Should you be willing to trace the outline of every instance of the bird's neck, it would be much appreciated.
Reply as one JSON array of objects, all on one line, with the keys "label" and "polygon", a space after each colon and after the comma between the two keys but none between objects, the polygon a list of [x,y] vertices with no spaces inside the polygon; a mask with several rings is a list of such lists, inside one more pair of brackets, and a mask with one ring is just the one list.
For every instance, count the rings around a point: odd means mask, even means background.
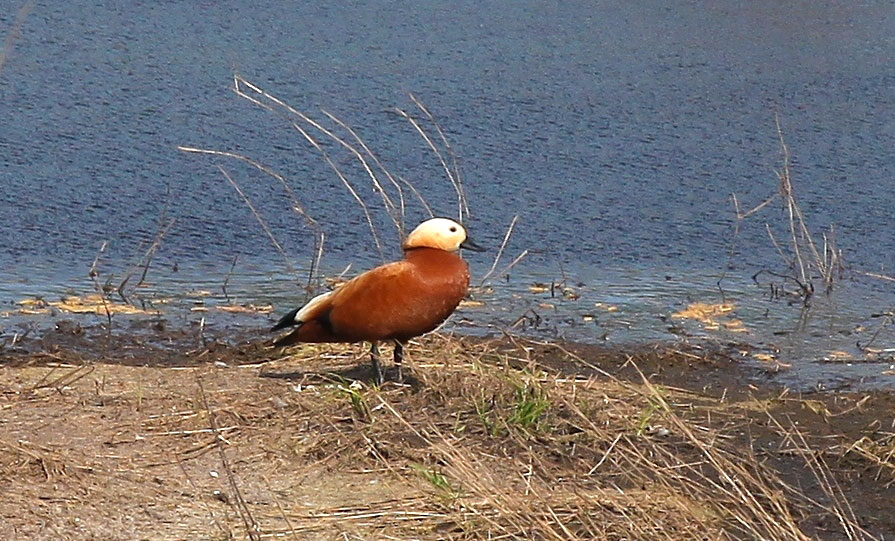
[{"label": "bird's neck", "polygon": [[423,264],[437,266],[444,265],[451,266],[460,263],[464,263],[457,252],[450,252],[434,248],[422,247],[416,247],[404,250],[404,259],[412,263]]}]

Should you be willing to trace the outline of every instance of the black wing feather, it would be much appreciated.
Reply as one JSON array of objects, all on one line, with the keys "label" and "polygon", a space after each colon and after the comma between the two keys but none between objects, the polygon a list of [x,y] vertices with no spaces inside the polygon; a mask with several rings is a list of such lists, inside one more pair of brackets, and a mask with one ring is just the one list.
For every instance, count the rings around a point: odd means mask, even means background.
[{"label": "black wing feather", "polygon": [[282,317],[270,330],[270,332],[275,332],[282,329],[289,327],[294,326],[300,323],[295,321],[295,315],[299,312],[300,308],[296,308],[291,311]]}]

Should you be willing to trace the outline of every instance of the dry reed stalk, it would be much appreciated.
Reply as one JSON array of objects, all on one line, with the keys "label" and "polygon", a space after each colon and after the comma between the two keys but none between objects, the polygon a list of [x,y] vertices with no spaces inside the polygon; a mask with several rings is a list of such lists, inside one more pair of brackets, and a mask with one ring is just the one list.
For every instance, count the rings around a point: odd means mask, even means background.
[{"label": "dry reed stalk", "polygon": [[4,47],[0,51],[0,74],[2,74],[3,69],[7,60],[14,50],[14,45],[20,34],[23,25],[27,17],[31,11],[34,5],[34,0],[25,0],[17,11],[15,18],[4,43]]},{"label": "dry reed stalk", "polygon": [[882,318],[881,322],[871,337],[867,342],[862,344],[860,341],[856,343],[859,349],[868,352],[870,347],[876,340],[883,329],[888,325],[895,323],[895,309],[886,312],[877,314],[872,314],[871,317],[876,318]]},{"label": "dry reed stalk", "polygon": [[[743,221],[751,215],[759,211],[778,197],[779,193],[773,194],[764,201],[746,212],[742,212],[737,196],[733,192],[731,199],[735,212],[735,217],[734,230],[728,251],[727,260],[721,275],[716,283],[722,297],[722,303],[726,303],[726,297],[722,285],[723,280],[727,277],[727,272],[731,267],[732,262],[736,249],[736,245]],[[782,253],[778,249],[778,253],[785,258]]]},{"label": "dry reed stalk", "polygon": [[[457,155],[450,144],[437,120],[417,97],[411,93],[409,96],[413,102],[426,116],[435,128],[442,142],[451,158],[452,162],[457,191],[461,201],[461,205],[465,212],[466,217],[470,216],[468,203],[461,179],[457,159]],[[463,214],[460,214],[460,221],[463,222]]]},{"label": "dry reed stalk", "polygon": [[488,271],[483,277],[479,283],[479,287],[484,286],[488,279],[493,273],[502,255],[508,241],[518,220],[518,213],[512,219],[492,264]]},{"label": "dry reed stalk", "polygon": [[[368,206],[342,172],[323,147],[305,130],[293,121],[292,125],[321,155],[361,208],[364,215],[380,257],[384,262],[386,258],[378,232],[373,222],[371,214]],[[400,230],[400,226],[397,226]]]},{"label": "dry reed stalk", "polygon": [[709,445],[696,435],[691,425],[676,415],[664,397],[648,379],[640,372],[644,387],[652,394],[651,399],[664,410],[666,420],[670,421],[675,432],[683,435],[688,443],[701,453],[710,467],[709,474],[688,467],[702,481],[715,488],[721,494],[740,504],[733,517],[745,533],[762,538],[770,534],[776,539],[808,540],[791,518],[791,514],[778,498],[769,498],[774,492],[752,468],[753,464],[747,463],[745,468],[741,462],[730,460],[723,451],[719,451],[714,445]]},{"label": "dry reed stalk", "polygon": [[230,268],[223,282],[221,289],[227,303],[232,303],[232,302],[228,293],[227,288],[230,279],[232,275],[238,260],[239,254],[238,252],[234,257]]},{"label": "dry reed stalk", "polygon": [[[837,273],[841,275],[845,269],[842,257],[842,252],[836,245],[834,227],[830,226],[829,234],[822,232],[823,247],[818,249],[818,243],[808,228],[803,211],[797,202],[793,186],[790,165],[790,152],[783,136],[779,115],[775,113],[775,124],[783,161],[780,169],[774,171],[778,181],[778,190],[762,202],[746,212],[742,212],[739,202],[735,194],[731,196],[736,214],[736,218],[726,267],[718,281],[718,287],[724,300],[724,292],[721,284],[724,279],[736,248],[736,243],[742,224],[745,219],[761,210],[778,198],[782,200],[786,216],[786,228],[790,239],[786,251],[775,237],[768,222],[764,225],[773,246],[788,268],[787,274],[776,273],[763,268],[752,277],[757,282],[758,275],[767,274],[796,284],[805,307],[810,305],[811,299],[815,292],[815,279],[819,279],[823,285],[823,290],[828,294],[832,291]],[[777,296],[776,290],[772,286],[773,296]]]},{"label": "dry reed stalk", "polygon": [[125,294],[125,289],[128,282],[135,272],[138,267],[142,266],[143,270],[138,283],[132,288],[135,289],[144,283],[150,265],[155,252],[160,248],[162,240],[176,222],[176,218],[172,218],[165,224],[161,223],[153,241],[142,257],[138,265],[133,265],[127,272],[117,288],[117,292],[124,302],[129,302]]},{"label": "dry reed stalk", "polygon": [[435,216],[430,206],[420,192],[416,188],[414,185],[401,176],[397,175],[398,179],[409,189],[411,190],[423,207],[426,212],[429,216],[431,218]]},{"label": "dry reed stalk", "polygon": [[520,253],[508,264],[499,271],[496,275],[499,276],[503,276],[507,275],[512,268],[526,257],[530,253],[528,249],[525,249]]},{"label": "dry reed stalk", "polygon": [[895,282],[895,277],[872,272],[863,272],[864,275],[881,280],[891,282]]},{"label": "dry reed stalk", "polygon": [[[322,144],[304,125],[309,126],[346,151],[359,163],[370,180],[375,193],[379,194],[386,212],[396,229],[399,239],[403,239],[405,235],[406,204],[403,186],[412,191],[430,217],[435,215],[423,195],[409,181],[397,175],[391,174],[382,162],[354,129],[335,115],[321,108],[322,114],[334,124],[349,134],[353,144],[301,111],[249,81],[238,74],[234,74],[232,88],[237,95],[266,110],[281,114],[289,121],[291,126],[319,153],[361,209],[363,213],[381,260],[386,260],[381,239],[373,220],[370,208]],[[434,127],[452,162],[453,172],[441,151],[419,122],[404,111],[397,111],[408,120],[439,160],[447,178],[457,194],[459,221],[469,214],[468,205],[459,172],[456,156],[441,127],[435,118],[419,99],[412,95],[411,99]],[[293,201],[295,209],[315,231],[315,257],[312,261],[308,281],[309,290],[322,255],[324,235],[318,224],[307,213],[284,178],[270,168],[247,157],[236,153],[179,146],[180,151],[222,156],[241,160],[279,181]],[[223,173],[242,196],[244,201],[262,225],[275,247],[288,262],[282,248],[265,225],[259,214],[223,169]],[[380,174],[385,176],[387,183],[397,192],[397,204],[392,198],[379,178]],[[507,270],[527,255],[527,251],[521,254],[508,266]]]},{"label": "dry reed stalk", "polygon": [[[371,178],[376,189],[382,197],[388,210],[395,207],[362,154],[344,140],[302,112],[236,74],[234,78],[234,92],[239,96],[271,112],[276,112],[277,108],[247,93],[242,89],[245,87],[295,117],[319,131],[350,152],[362,165],[364,169]],[[319,142],[295,121],[290,119],[290,123],[323,158],[362,209],[381,259],[385,261],[385,257],[380,238],[372,219],[369,208],[346,177]],[[393,213],[389,210],[389,215],[400,234],[402,228]]]},{"label": "dry reed stalk", "polygon": [[447,164],[442,154],[426,132],[414,118],[400,108],[394,108],[395,112],[408,121],[425,142],[438,159],[446,176],[453,187],[457,195],[458,215],[459,221],[462,223],[464,219],[465,197],[462,185],[460,179],[454,176]]},{"label": "dry reed stalk", "polygon": [[[401,239],[404,235],[405,204],[401,183],[411,189],[431,217],[433,213],[430,207],[417,189],[405,179],[398,177],[400,184],[352,127],[325,109],[320,112],[350,135],[363,152],[306,114],[260,88],[237,74],[234,78],[234,91],[241,97],[272,112],[276,112],[278,108],[312,127],[345,149],[359,162],[371,181],[375,192],[382,198],[386,211],[396,228]],[[465,195],[453,151],[440,126],[434,117],[416,97],[411,95],[413,101],[434,125],[443,143],[453,158],[455,172],[451,171],[438,148],[422,127],[406,113],[403,114],[414,126],[441,163],[448,179],[457,194],[459,218],[461,222],[469,213]],[[374,242],[379,239],[365,204],[332,160],[328,159],[321,145],[293,120],[292,124],[324,157],[354,198],[362,207],[374,237]],[[393,202],[364,155],[366,155],[385,176],[398,193],[399,205]],[[255,95],[248,94],[243,88],[252,91]]]},{"label": "dry reed stalk", "polygon": [[[306,286],[309,292],[312,288],[312,284],[321,260],[325,236],[318,222],[310,216],[284,177],[271,168],[246,156],[237,153],[185,146],[177,146],[178,150],[185,152],[225,157],[235,159],[243,162],[278,181],[292,202],[292,209],[301,217],[314,233],[314,239],[313,255],[310,263],[308,281]],[[286,256],[281,250],[281,255]],[[257,213],[253,211],[257,218]]]},{"label": "dry reed stalk", "polygon": [[[535,435],[504,424],[507,439],[521,454],[504,451],[502,467],[486,458],[490,453],[470,445],[472,434],[453,435],[440,416],[422,415],[410,405],[399,406],[384,400],[382,406],[399,424],[422,440],[461,493],[450,505],[458,524],[474,520],[477,534],[460,537],[521,536],[551,539],[571,539],[603,537],[610,531],[634,533],[634,539],[681,539],[683,532],[713,531],[719,539],[747,539],[804,540],[786,500],[781,499],[779,481],[752,459],[746,461],[719,447],[721,440],[713,430],[701,437],[692,423],[679,417],[662,392],[646,384],[640,388],[618,382],[561,383],[558,378],[538,378],[548,396],[563,396],[562,385],[576,389],[578,395],[588,395],[588,388],[604,389],[618,397],[620,390],[631,395],[626,401],[610,403],[608,410],[618,422],[631,417],[639,402],[658,403],[663,420],[689,452],[681,454],[672,442],[617,432],[618,427],[605,430],[575,404],[589,400],[581,396],[574,400],[562,397],[556,407],[567,408],[572,417],[557,418],[561,424],[577,419],[573,433],[580,434],[576,444],[595,458],[558,473],[548,473],[557,467],[541,452],[531,453],[529,441]],[[571,480],[610,465],[609,478],[617,471],[631,480],[632,486],[662,486],[662,495],[692,494],[693,501],[684,502],[677,496],[666,501],[650,498],[659,508],[611,504],[623,517],[624,528],[603,516],[608,501],[630,498],[630,488],[592,494],[580,486],[569,493],[550,488],[549,478],[556,474]],[[494,390],[506,385],[506,381],[486,367],[479,368],[474,379],[453,380],[461,397],[476,393],[465,386]],[[449,380],[439,377],[426,382],[426,388],[444,397],[445,404],[428,406],[435,411],[457,411],[457,390],[435,392]],[[673,508],[688,515],[677,531],[661,518]],[[540,447],[562,434],[551,420],[551,428],[536,435]],[[527,471],[515,487],[510,471]],[[384,428],[382,417],[376,417],[368,427]],[[454,365],[452,379],[468,370]],[[432,365],[421,376],[428,381]],[[718,508],[709,514],[697,508]]]},{"label": "dry reed stalk", "polygon": [[105,289],[99,285],[97,266],[100,258],[107,248],[108,241],[103,241],[99,250],[92,264],[88,271],[88,275],[91,279],[97,293],[100,297],[107,318],[108,326],[108,331],[111,332],[112,320],[112,316],[105,298]]},{"label": "dry reed stalk", "polygon": [[835,516],[848,540],[875,540],[876,538],[862,527],[841,487],[819,451],[812,448],[803,432],[790,420],[788,424],[788,428],[784,428],[780,421],[765,408],[765,413],[772,426],[776,427],[781,433],[786,434],[784,441],[791,441],[796,447],[796,454],[805,461],[805,466],[812,473],[821,489],[828,499],[827,504],[810,498],[803,494],[798,494],[816,507]]},{"label": "dry reed stalk", "polygon": [[246,194],[242,190],[226,169],[222,166],[218,165],[219,170],[225,178],[239,195],[252,213],[270,240],[273,245],[283,258],[287,267],[290,271],[294,270],[288,257],[280,244],[275,237],[272,231],[258,212]]},{"label": "dry reed stalk", "polygon": [[405,234],[405,225],[404,221],[406,211],[404,194],[401,186],[364,141],[352,128],[336,116],[325,110],[320,110],[328,118],[350,134],[367,155],[385,176],[396,190],[399,198],[399,209],[395,206],[377,178],[369,168],[366,162],[352,146],[339,139],[340,142],[360,160],[371,179],[376,190],[380,195],[398,231],[399,239],[403,241]]},{"label": "dry reed stalk", "polygon": [[[778,137],[783,155],[783,166],[777,173],[780,184],[780,193],[784,200],[786,205],[794,264],[797,265],[804,295],[806,304],[814,291],[811,266],[819,273],[825,285],[825,290],[828,294],[833,288],[834,271],[842,269],[841,258],[841,251],[837,250],[834,243],[830,246],[830,250],[826,256],[821,256],[814,238],[807,227],[803,213],[796,201],[792,185],[790,169],[790,156],[788,148],[783,137],[778,114],[774,114]],[[803,258],[802,249],[808,250],[811,259]],[[833,230],[831,225],[831,240]]]}]

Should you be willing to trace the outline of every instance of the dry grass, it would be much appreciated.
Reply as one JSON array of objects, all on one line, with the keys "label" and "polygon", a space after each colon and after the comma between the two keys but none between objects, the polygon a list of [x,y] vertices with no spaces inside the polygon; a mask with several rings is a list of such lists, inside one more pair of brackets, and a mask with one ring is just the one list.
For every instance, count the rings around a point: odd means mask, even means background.
[{"label": "dry grass", "polygon": [[[0,500],[0,533],[4,538],[55,539],[253,539],[412,538],[435,539],[811,539],[804,522],[817,515],[836,517],[834,538],[867,539],[825,460],[853,460],[873,469],[881,482],[892,483],[892,436],[824,443],[774,413],[775,401],[726,401],[641,380],[629,383],[593,371],[586,361],[556,346],[503,341],[471,341],[436,335],[410,346],[408,363],[417,379],[411,387],[388,384],[376,389],[351,377],[366,374],[364,347],[305,345],[275,359],[276,350],[202,351],[205,365],[177,368],[126,367],[113,364],[87,364],[64,353],[28,357],[0,369],[0,486],[14,497]],[[785,452],[800,459],[822,489],[808,495],[784,481],[765,461],[767,449],[753,449],[742,435],[760,425],[765,432],[787,436]],[[563,370],[548,369],[541,362],[546,354],[565,363]]]}]

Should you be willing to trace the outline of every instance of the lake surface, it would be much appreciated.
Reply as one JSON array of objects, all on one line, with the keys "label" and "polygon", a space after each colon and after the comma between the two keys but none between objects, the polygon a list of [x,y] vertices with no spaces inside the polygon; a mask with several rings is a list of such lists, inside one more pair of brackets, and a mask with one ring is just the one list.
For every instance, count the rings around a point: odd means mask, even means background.
[{"label": "lake surface", "polygon": [[[37,2],[26,16],[0,76],[0,301],[91,290],[87,272],[104,241],[109,244],[99,263],[100,277],[117,281],[145,252],[165,219],[176,218],[147,275],[158,295],[201,289],[218,291],[238,254],[230,285],[243,302],[275,302],[279,312],[303,298],[296,284],[313,251],[313,238],[277,182],[234,160],[179,152],[178,145],[239,152],[281,172],[326,235],[323,273],[365,268],[380,261],[361,211],[322,157],[281,117],[239,98],[231,89],[234,71],[321,122],[323,107],[354,127],[389,168],[419,187],[438,214],[456,215],[455,196],[437,159],[407,121],[388,111],[397,106],[422,118],[407,95],[412,92],[435,114],[456,153],[472,212],[468,227],[478,242],[497,248],[513,215],[520,215],[506,255],[531,252],[486,298],[486,308],[464,310],[458,325],[509,325],[528,310],[540,311],[555,334],[578,340],[632,342],[680,337],[671,315],[694,301],[722,302],[715,284],[725,271],[726,297],[750,331],[745,336],[791,364],[792,379],[806,384],[843,377],[871,377],[880,386],[894,383],[885,351],[866,363],[854,344],[881,327],[874,349],[895,348],[895,325],[878,316],[895,308],[894,285],[860,273],[895,274],[895,243],[891,215],[895,200],[895,10],[890,1],[752,2],[470,2],[395,3],[167,2]],[[760,287],[749,280],[760,269],[786,271],[764,225],[785,241],[786,216],[777,202],[743,222],[732,257],[729,253],[735,220],[730,194],[735,193],[745,211],[778,191],[774,170],[782,165],[775,114],[790,150],[794,187],[813,235],[832,225],[850,271],[830,299],[818,299],[805,322],[799,307],[768,299],[767,279]],[[396,238],[367,177],[350,155],[329,144],[331,155],[369,203],[390,257],[397,257]],[[288,265],[219,169],[223,164],[272,229],[287,255]],[[558,300],[530,284],[564,281],[575,286],[579,298]],[[8,2],[0,12],[0,32],[8,36],[20,5]],[[492,254],[471,257],[473,275],[481,278],[491,265]],[[854,357],[847,362],[817,363],[828,352],[844,350]],[[411,226],[427,215],[408,198],[407,221]],[[4,333],[19,323],[4,322]]]}]

